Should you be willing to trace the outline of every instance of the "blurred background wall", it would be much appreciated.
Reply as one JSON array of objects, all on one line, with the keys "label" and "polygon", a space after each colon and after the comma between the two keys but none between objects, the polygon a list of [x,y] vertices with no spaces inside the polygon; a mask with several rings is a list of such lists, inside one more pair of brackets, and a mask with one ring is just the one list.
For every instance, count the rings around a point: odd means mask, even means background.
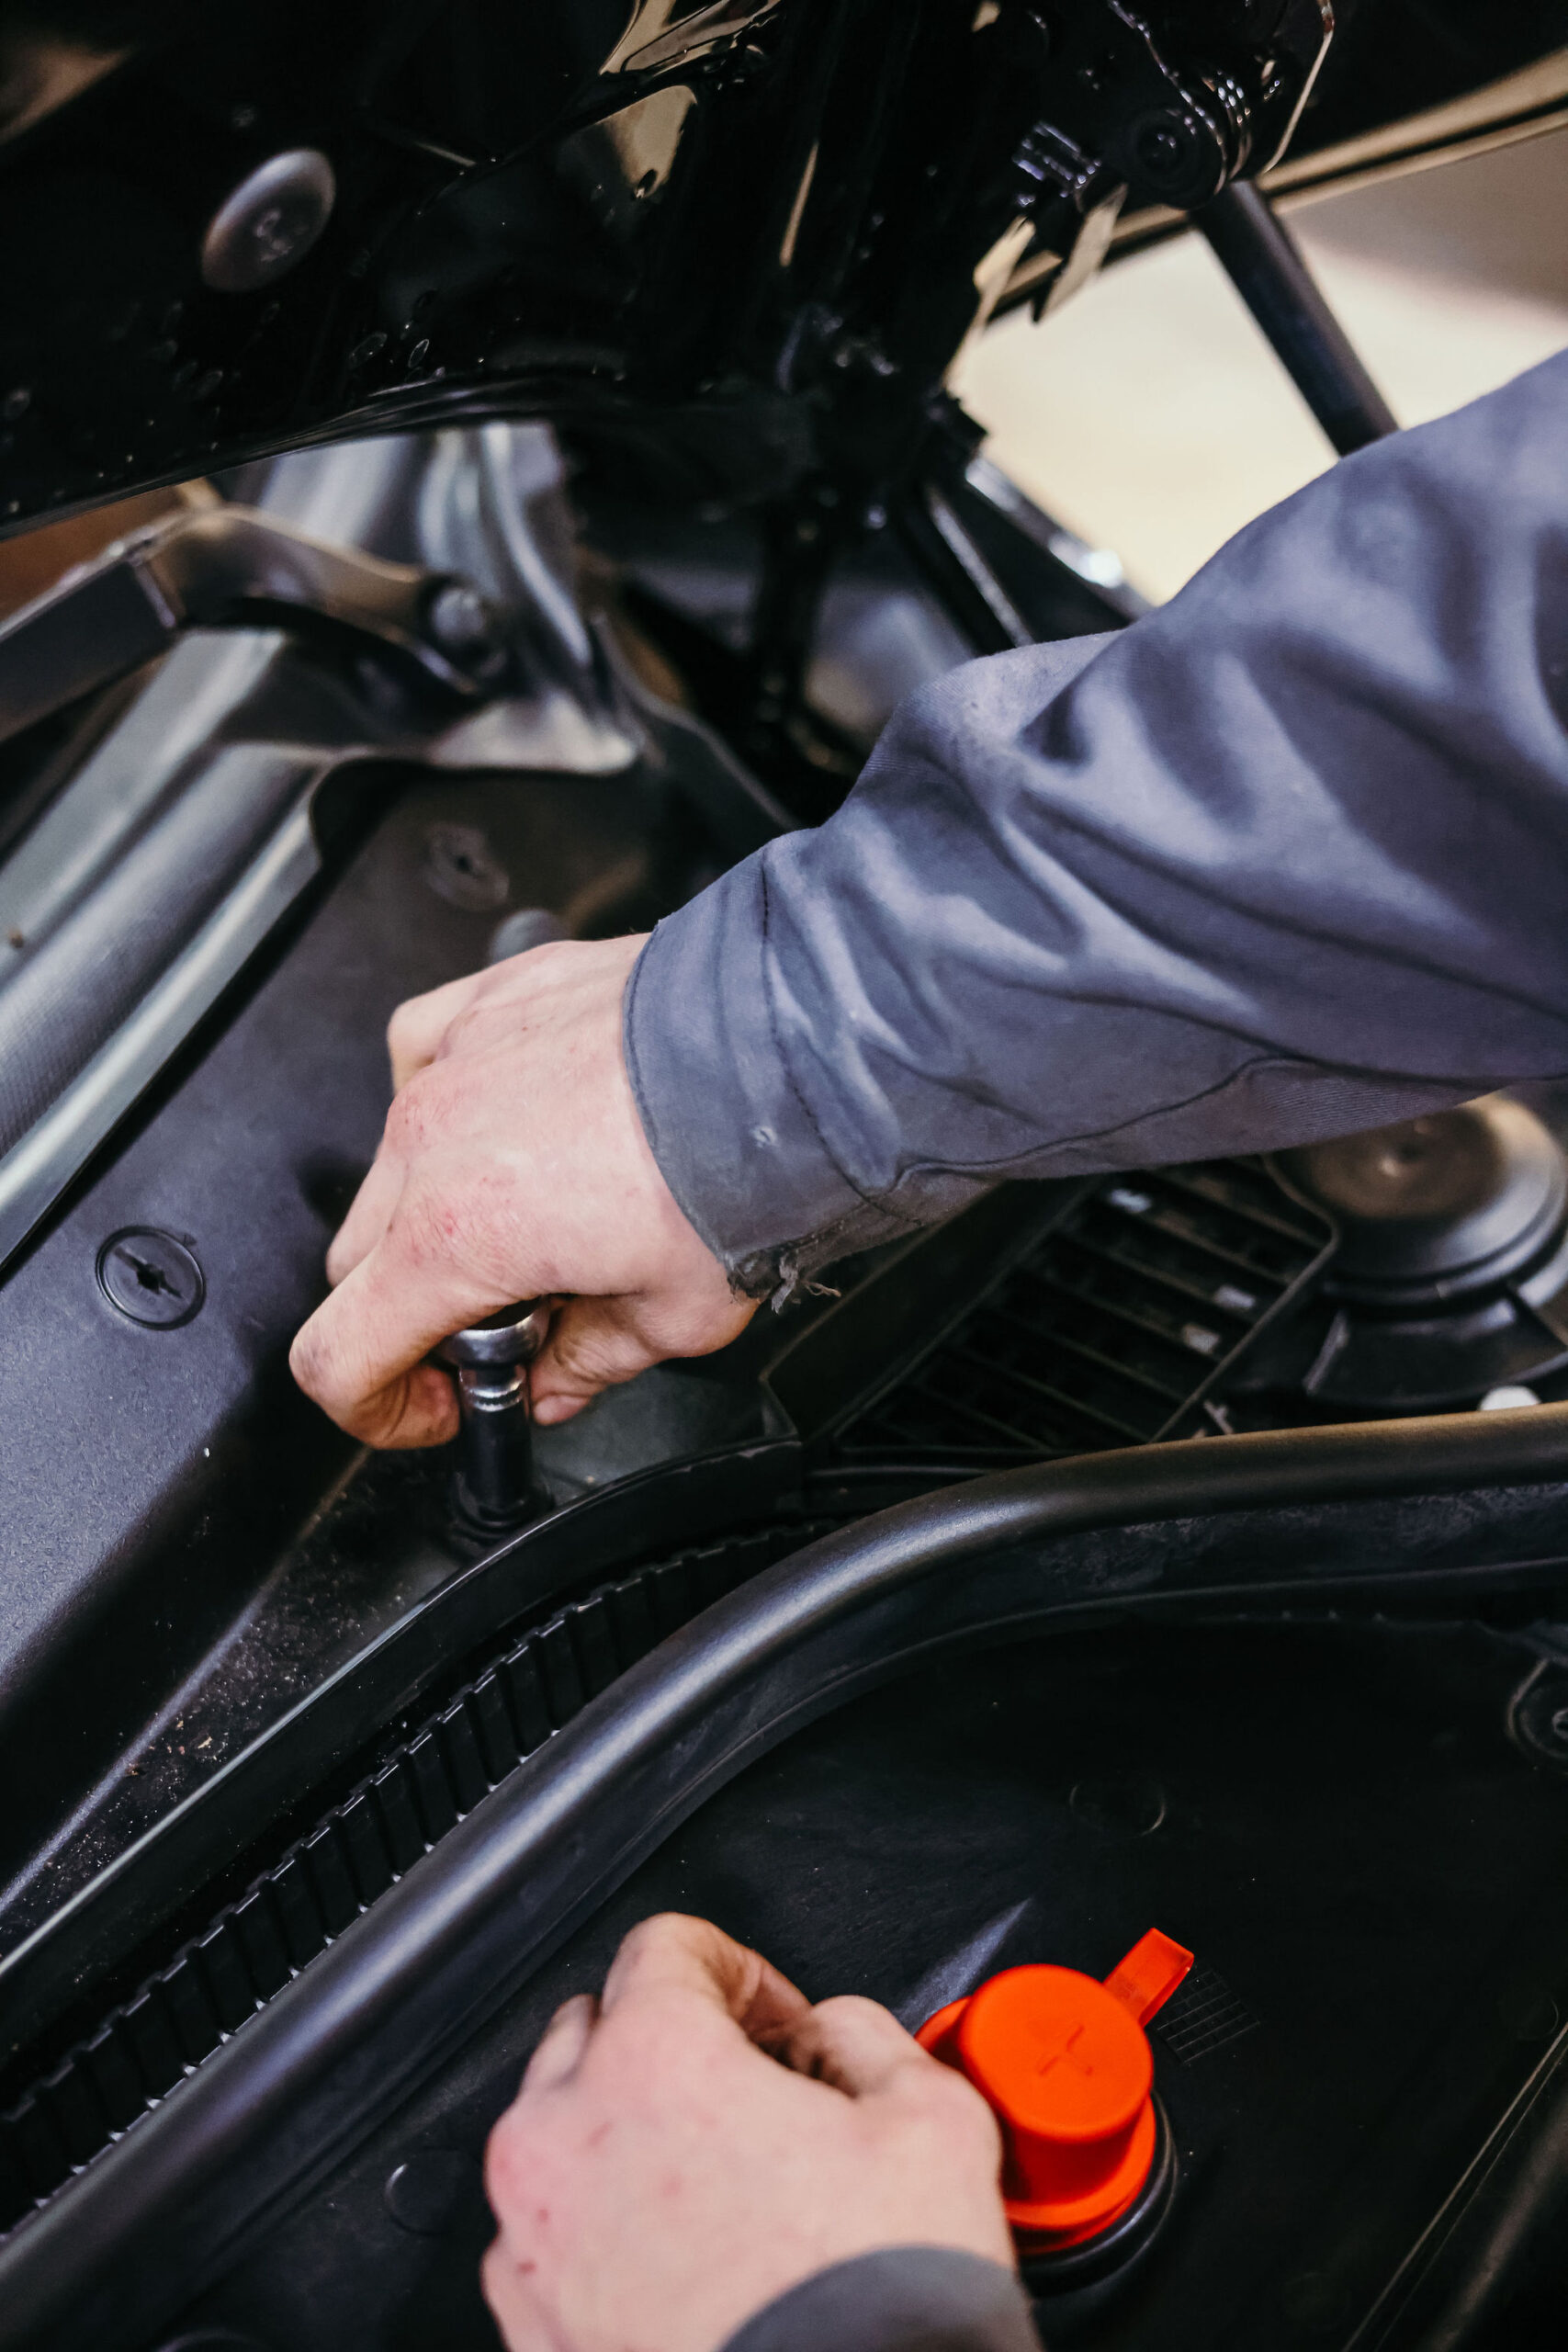
[{"label": "blurred background wall", "polygon": [[[1201,240],[1189,235],[1112,266],[1059,312],[1036,325],[1025,311],[996,323],[966,361],[956,390],[991,435],[991,454],[1047,510],[1089,540],[1117,551],[1133,583],[1156,600],[1170,595],[1235,529],[1327,467],[1329,448]],[[1568,133],[1558,132],[1479,158],[1427,170],[1378,188],[1328,198],[1288,212],[1289,226],[1402,424],[1444,413],[1568,345]]]}]

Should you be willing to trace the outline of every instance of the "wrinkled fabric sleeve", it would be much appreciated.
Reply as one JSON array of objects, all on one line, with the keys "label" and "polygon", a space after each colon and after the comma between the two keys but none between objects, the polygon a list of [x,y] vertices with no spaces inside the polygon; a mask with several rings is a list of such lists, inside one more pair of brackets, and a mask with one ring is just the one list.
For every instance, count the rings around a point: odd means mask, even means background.
[{"label": "wrinkled fabric sleeve", "polygon": [[882,2250],[834,2265],[790,2290],[747,2322],[730,2337],[721,2352],[1042,2352],[1026,2297],[1016,2276],[998,2264],[956,2249],[913,2246]]},{"label": "wrinkled fabric sleeve", "polygon": [[1118,634],[974,662],[915,693],[894,716],[853,793],[829,823],[773,841],[656,929],[635,970],[625,1013],[628,1065],[649,1142],[682,1208],[741,1285],[760,1295],[875,1240],[944,1216],[1003,1177],[1076,1174],[1306,1143],[1568,1069],[1568,353],[1461,412],[1354,455],[1239,534],[1169,603]]}]

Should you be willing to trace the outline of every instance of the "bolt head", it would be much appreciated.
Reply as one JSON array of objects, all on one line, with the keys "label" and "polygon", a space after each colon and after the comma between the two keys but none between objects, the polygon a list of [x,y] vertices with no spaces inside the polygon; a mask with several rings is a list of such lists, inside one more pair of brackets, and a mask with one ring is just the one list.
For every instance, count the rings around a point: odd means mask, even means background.
[{"label": "bolt head", "polygon": [[1163,107],[1145,112],[1129,126],[1124,153],[1129,175],[1143,193],[1182,209],[1205,200],[1216,193],[1224,179],[1223,158],[1201,122],[1175,109]]},{"label": "bolt head", "polygon": [[458,657],[468,657],[486,649],[492,643],[494,631],[492,616],[485,601],[472,586],[455,581],[441,587],[431,603],[427,623],[432,638],[445,651]]},{"label": "bolt head", "polygon": [[245,293],[269,285],[293,269],[317,243],[331,218],[337,194],[335,175],[329,159],[318,150],[301,149],[274,155],[246,176],[231,193],[210,220],[200,249],[201,276],[207,286],[219,293]]}]

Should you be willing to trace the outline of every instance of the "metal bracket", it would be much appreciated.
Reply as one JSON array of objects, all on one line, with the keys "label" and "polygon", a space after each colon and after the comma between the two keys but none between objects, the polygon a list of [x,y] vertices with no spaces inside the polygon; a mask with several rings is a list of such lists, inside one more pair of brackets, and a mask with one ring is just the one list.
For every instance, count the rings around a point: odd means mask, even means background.
[{"label": "metal bracket", "polygon": [[1242,6],[1214,7],[1198,47],[1187,18],[1160,0],[1101,0],[1052,33],[1043,76],[1041,117],[1014,158],[1021,188],[1033,208],[1058,206],[1083,217],[1125,183],[1140,199],[1188,209],[1213,199],[1230,182],[1279,160],[1325,56],[1335,24],[1328,0],[1292,0],[1271,12]]},{"label": "metal bracket", "polygon": [[481,596],[458,576],[393,562],[310,537],[262,512],[236,504],[176,515],[117,542],[93,561],[76,568],[0,628],[0,741],[149,662],[191,628],[272,626],[348,638],[410,668],[426,683],[461,702],[472,703],[497,688],[508,665],[494,617]]}]

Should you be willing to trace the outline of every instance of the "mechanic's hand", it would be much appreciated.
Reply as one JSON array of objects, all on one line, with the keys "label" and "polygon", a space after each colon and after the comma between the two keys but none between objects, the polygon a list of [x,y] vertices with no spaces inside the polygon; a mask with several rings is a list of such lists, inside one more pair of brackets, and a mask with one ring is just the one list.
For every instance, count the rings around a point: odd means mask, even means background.
[{"label": "mechanic's hand", "polygon": [[395,1097],[377,1159],[327,1258],[334,1292],[298,1334],[290,1360],[299,1383],[346,1430],[378,1447],[424,1446],[452,1438],[458,1423],[452,1381],[423,1359],[440,1340],[513,1301],[539,1295],[561,1298],[547,1343],[531,1371],[535,1417],[543,1425],[568,1419],[603,1388],[668,1357],[704,1354],[735,1337],[753,1312],[678,1207],[647,1144],[625,1066],[621,1038],[623,989],[644,940],[636,936],[610,942],[547,944],[401,1005],[389,1029]]},{"label": "mechanic's hand", "polygon": [[764,1961],[703,1920],[669,1915],[642,1924],[622,1944],[599,2002],[581,1996],[559,2010],[534,2054],[518,2099],[494,2128],[487,2156],[487,2188],[501,2230],[484,2263],[484,2294],[512,2352],[714,2352],[748,2316],[825,2266],[892,2245],[955,2246],[1012,2267],[1014,2256],[998,2187],[1001,2141],[989,2108],[963,2076],[928,2055],[882,2007],[854,1996],[811,2005]]}]

